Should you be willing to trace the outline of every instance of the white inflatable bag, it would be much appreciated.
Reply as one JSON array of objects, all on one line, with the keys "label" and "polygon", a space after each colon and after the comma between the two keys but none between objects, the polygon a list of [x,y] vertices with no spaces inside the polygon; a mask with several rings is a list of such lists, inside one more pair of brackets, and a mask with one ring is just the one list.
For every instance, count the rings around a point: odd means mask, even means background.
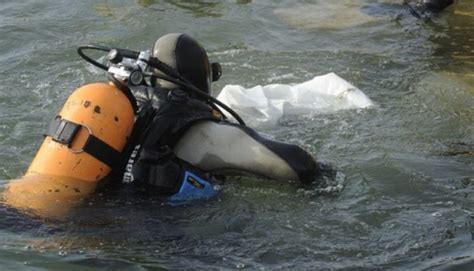
[{"label": "white inflatable bag", "polygon": [[220,93],[217,98],[229,106],[238,113],[245,119],[250,119],[254,122],[265,124],[275,124],[282,116],[289,115],[295,115],[313,113],[332,113],[339,110],[343,110],[359,108],[366,108],[374,105],[372,101],[360,90],[334,73],[318,76],[306,82],[294,85],[273,84],[264,86],[257,86],[247,89],[239,85],[226,85]]}]

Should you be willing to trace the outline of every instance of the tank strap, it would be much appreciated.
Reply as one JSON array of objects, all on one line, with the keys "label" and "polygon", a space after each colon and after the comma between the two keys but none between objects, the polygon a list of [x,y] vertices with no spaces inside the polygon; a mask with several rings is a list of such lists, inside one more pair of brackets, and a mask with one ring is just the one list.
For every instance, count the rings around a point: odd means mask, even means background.
[{"label": "tank strap", "polygon": [[120,165],[122,157],[121,153],[100,139],[93,135],[91,130],[87,127],[64,119],[58,115],[51,121],[47,130],[44,136],[50,136],[52,140],[61,144],[65,145],[71,150],[71,145],[80,128],[83,127],[89,131],[89,135],[87,140],[81,150],[72,150],[77,153],[86,152],[100,161],[106,164],[113,169]]}]

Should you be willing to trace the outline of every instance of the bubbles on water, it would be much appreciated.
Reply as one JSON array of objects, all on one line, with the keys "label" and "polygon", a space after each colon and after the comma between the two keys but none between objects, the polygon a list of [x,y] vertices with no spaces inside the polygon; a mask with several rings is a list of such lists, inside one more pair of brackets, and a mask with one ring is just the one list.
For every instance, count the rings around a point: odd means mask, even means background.
[{"label": "bubbles on water", "polygon": [[215,191],[219,191],[223,190],[223,186],[219,184],[215,184],[213,187]]},{"label": "bubbles on water", "polygon": [[216,56],[223,55],[233,57],[233,56],[241,54],[246,52],[246,50],[242,49],[228,49],[230,50],[225,50],[223,51],[210,53],[209,56]]},{"label": "bubbles on water", "polygon": [[26,251],[27,251],[33,250],[33,245],[29,244],[25,246],[24,249]]},{"label": "bubbles on water", "polygon": [[453,206],[456,204],[452,201],[448,201],[444,202],[445,201],[442,201],[434,203],[437,205],[444,206]]},{"label": "bubbles on water", "polygon": [[319,164],[321,171],[321,176],[311,185],[311,189],[303,188],[297,191],[305,196],[327,195],[334,196],[339,195],[345,187],[346,177],[343,173],[333,168],[331,165],[321,163]]},{"label": "bubbles on water", "polygon": [[435,212],[431,214],[433,217],[440,217],[443,215],[439,212]]},{"label": "bubbles on water", "polygon": [[64,257],[68,255],[68,253],[63,246],[60,246],[59,249],[58,254],[57,252],[58,256]]},{"label": "bubbles on water", "polygon": [[63,257],[68,255],[69,254],[65,251],[59,251],[58,254],[59,256],[63,256]]},{"label": "bubbles on water", "polygon": [[423,246],[423,245],[419,243],[416,243],[412,245],[411,248],[412,249],[417,250],[422,248]]},{"label": "bubbles on water", "polygon": [[266,82],[269,83],[278,83],[285,79],[293,79],[297,80],[299,78],[293,73],[280,74],[272,73],[270,77],[266,79]]}]

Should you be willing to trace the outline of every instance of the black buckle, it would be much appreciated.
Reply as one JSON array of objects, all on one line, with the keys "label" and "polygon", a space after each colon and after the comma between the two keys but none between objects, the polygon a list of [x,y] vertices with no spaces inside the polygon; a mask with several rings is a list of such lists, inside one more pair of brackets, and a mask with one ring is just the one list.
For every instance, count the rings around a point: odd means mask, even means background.
[{"label": "black buckle", "polygon": [[[61,116],[56,116],[51,122],[44,136],[50,136],[54,141],[67,146],[72,153],[78,153],[85,152],[106,164],[110,167],[114,168],[121,164],[121,152],[118,151],[92,134],[92,130],[87,126],[82,124],[77,124],[61,118]],[[71,146],[78,132],[82,128],[86,129],[88,133],[88,137],[83,146],[78,149],[72,149]]]},{"label": "black buckle", "polygon": [[75,137],[81,126],[72,122],[62,119],[61,116],[57,116],[51,123],[45,136],[51,136],[52,140],[65,145],[69,148],[71,145]]}]

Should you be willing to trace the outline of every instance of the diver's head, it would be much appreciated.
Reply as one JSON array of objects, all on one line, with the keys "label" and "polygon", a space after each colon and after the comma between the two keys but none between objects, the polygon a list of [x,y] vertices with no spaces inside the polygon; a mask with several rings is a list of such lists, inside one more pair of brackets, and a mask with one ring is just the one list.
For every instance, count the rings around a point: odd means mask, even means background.
[{"label": "diver's head", "polygon": [[[212,81],[216,81],[220,75],[220,66],[216,63],[211,65],[209,62],[207,53],[199,43],[188,35],[179,33],[171,33],[163,36],[156,41],[152,50],[152,55],[168,65],[177,71],[182,76],[190,82],[196,87],[205,92],[210,94]],[[163,88],[168,89],[176,88],[176,85],[162,79],[157,79],[156,83]],[[155,70],[155,74],[164,75],[161,71]]]}]

